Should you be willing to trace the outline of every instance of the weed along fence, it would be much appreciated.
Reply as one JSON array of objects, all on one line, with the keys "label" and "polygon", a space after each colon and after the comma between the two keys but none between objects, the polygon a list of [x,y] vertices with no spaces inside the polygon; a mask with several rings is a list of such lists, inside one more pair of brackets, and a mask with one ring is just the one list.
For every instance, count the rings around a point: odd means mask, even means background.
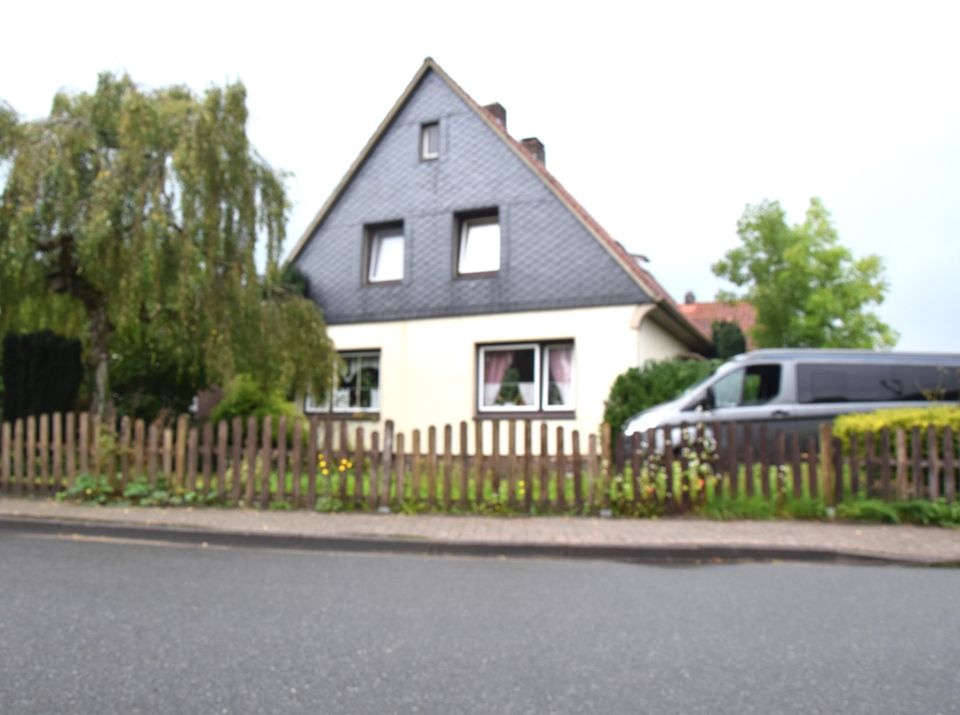
[{"label": "weed along fence", "polygon": [[850,437],[847,447],[824,426],[819,439],[792,434],[774,434],[750,425],[725,425],[712,431],[699,427],[629,436],[585,435],[546,423],[526,420],[485,420],[401,433],[388,421],[382,431],[325,418],[240,419],[196,424],[184,415],[168,426],[124,419],[102,422],[89,414],[41,415],[0,425],[0,493],[18,495],[58,494],[103,501],[118,497],[142,504],[200,503],[328,510],[456,511],[646,515],[684,513],[724,499],[753,498],[774,502],[821,499],[829,505],[855,496],[957,500],[957,440],[952,432],[877,433]]}]

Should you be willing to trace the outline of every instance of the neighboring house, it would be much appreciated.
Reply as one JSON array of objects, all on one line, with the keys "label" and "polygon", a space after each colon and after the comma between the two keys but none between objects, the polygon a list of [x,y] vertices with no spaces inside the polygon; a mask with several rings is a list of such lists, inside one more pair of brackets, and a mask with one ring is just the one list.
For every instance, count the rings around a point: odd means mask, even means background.
[{"label": "neighboring house", "polygon": [[745,336],[747,350],[753,350],[757,347],[751,335],[752,330],[756,323],[756,311],[752,304],[745,301],[723,302],[697,302],[695,296],[692,292],[687,292],[683,304],[678,307],[688,321],[698,328],[700,332],[712,338],[712,327],[714,322],[721,321],[727,321],[737,324]]},{"label": "neighboring house", "polygon": [[428,57],[303,236],[289,258],[309,278],[309,296],[322,307],[330,335],[341,355],[341,373],[330,398],[307,400],[305,408],[351,419],[393,420],[402,431],[489,417],[546,419],[587,434],[597,431],[610,385],[619,373],[648,359],[709,350],[708,339],[690,324],[654,278],[594,221],[545,169],[543,145],[536,139],[513,140],[506,131],[506,112],[500,105],[480,106]]}]

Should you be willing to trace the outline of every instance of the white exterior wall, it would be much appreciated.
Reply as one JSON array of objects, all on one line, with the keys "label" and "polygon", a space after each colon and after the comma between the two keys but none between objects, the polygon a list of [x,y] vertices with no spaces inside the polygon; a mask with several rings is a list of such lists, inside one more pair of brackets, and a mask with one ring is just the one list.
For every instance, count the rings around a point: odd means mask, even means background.
[{"label": "white exterior wall", "polygon": [[[468,421],[472,443],[473,420],[477,414],[477,344],[563,341],[574,340],[575,418],[547,418],[551,442],[557,426],[580,431],[583,450],[589,434],[599,434],[605,400],[615,376],[647,359],[672,355],[689,349],[647,318],[638,320],[637,305],[511,313],[461,317],[337,325],[327,326],[337,351],[380,350],[380,425],[392,418],[398,431],[410,434],[414,428],[425,432],[432,425],[442,434],[442,426],[452,424],[457,441],[460,421]],[[510,417],[501,413],[489,416]]]}]

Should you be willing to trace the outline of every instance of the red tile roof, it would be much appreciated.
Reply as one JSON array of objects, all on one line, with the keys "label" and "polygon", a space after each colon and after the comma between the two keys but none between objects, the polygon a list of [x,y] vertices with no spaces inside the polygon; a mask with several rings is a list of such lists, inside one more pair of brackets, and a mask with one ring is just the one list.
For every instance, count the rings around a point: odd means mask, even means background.
[{"label": "red tile roof", "polygon": [[678,306],[680,312],[705,335],[712,336],[712,326],[715,321],[728,321],[736,323],[742,330],[746,338],[747,348],[751,350],[756,347],[751,337],[751,332],[756,322],[756,310],[751,304],[744,301],[739,301],[734,303],[718,302],[705,302],[685,303]]}]

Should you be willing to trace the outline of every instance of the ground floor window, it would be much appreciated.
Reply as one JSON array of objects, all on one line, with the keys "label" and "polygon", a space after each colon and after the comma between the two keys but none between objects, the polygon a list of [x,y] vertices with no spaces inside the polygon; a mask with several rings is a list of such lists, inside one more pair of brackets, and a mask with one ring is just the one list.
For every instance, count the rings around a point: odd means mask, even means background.
[{"label": "ground floor window", "polygon": [[319,399],[312,396],[306,399],[304,408],[307,413],[367,413],[378,412],[380,408],[380,387],[379,382],[380,364],[380,351],[363,351],[361,352],[343,352],[338,355],[338,362],[330,392]]},{"label": "ground floor window", "polygon": [[478,410],[482,412],[514,412],[569,411],[574,409],[573,342],[546,343],[524,343],[482,346],[478,347]]}]

